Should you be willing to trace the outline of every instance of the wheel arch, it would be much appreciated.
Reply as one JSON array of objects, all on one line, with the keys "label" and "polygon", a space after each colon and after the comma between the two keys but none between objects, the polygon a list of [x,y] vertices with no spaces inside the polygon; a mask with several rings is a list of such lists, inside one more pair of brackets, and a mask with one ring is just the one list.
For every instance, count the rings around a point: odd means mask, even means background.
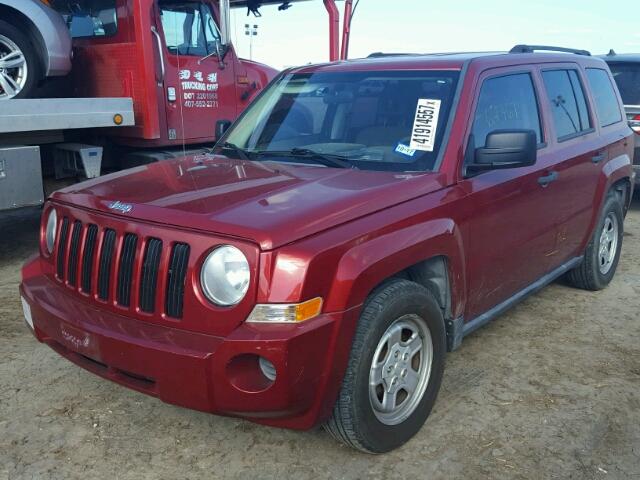
[{"label": "wheel arch", "polygon": [[336,280],[328,292],[327,308],[339,310],[351,308],[363,304],[368,296],[391,279],[402,278],[413,281],[425,287],[433,293],[442,309],[445,319],[459,315],[465,299],[464,257],[461,232],[453,220],[445,218],[431,220],[410,226],[356,245],[345,253],[338,262],[334,276]]},{"label": "wheel arch", "polygon": [[631,178],[629,177],[623,177],[613,183],[609,189],[609,191],[617,195],[621,202],[625,216],[629,208],[632,198],[632,191],[633,193]]},{"label": "wheel arch", "polygon": [[48,63],[47,50],[44,39],[40,31],[33,21],[21,12],[8,5],[0,4],[0,18],[7,20],[13,25],[17,27],[22,27],[26,30],[28,39],[36,51],[41,68],[39,81],[45,77],[48,70]]}]

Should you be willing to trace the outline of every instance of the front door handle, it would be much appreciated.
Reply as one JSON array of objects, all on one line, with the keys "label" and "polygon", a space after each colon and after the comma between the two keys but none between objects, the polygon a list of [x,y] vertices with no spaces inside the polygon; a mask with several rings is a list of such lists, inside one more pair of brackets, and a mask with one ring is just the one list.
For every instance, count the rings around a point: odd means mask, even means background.
[{"label": "front door handle", "polygon": [[550,171],[547,175],[539,177],[538,182],[542,187],[546,187],[551,183],[558,179],[558,173],[554,171]]},{"label": "front door handle", "polygon": [[606,157],[606,152],[600,152],[592,157],[592,162],[595,164],[597,164],[604,160]]}]

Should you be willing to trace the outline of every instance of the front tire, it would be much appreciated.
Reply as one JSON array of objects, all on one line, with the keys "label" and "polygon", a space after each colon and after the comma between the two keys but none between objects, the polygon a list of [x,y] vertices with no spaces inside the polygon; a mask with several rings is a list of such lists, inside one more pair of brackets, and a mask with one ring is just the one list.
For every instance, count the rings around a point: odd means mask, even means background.
[{"label": "front tire", "polygon": [[587,290],[596,291],[605,288],[610,282],[615,274],[620,256],[623,238],[623,225],[624,215],[623,208],[619,199],[614,193],[610,193],[607,197],[598,223],[584,255],[583,262],[567,274],[568,282],[573,286]]},{"label": "front tire", "polygon": [[37,52],[27,36],[17,28],[5,21],[0,20],[0,100],[34,97],[41,74],[40,64]]},{"label": "front tire", "polygon": [[398,279],[389,282],[373,292],[366,302],[358,324],[343,384],[331,418],[325,425],[325,429],[335,438],[349,446],[370,453],[384,453],[401,446],[418,432],[426,420],[435,402],[442,379],[446,349],[446,339],[442,312],[433,294],[423,287],[413,282]]}]

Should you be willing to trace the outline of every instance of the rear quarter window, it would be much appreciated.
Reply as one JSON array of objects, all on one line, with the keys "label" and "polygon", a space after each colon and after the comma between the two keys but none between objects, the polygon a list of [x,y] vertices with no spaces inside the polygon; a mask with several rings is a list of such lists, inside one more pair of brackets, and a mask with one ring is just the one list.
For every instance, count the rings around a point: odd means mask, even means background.
[{"label": "rear quarter window", "polygon": [[602,69],[593,68],[589,68],[585,70],[595,101],[595,106],[600,126],[603,127],[620,122],[623,118],[613,84],[607,71]]}]

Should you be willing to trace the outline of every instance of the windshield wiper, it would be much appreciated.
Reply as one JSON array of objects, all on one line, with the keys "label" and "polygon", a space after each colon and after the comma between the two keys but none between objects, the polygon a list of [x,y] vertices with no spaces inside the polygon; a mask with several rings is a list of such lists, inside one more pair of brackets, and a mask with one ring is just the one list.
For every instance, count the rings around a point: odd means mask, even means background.
[{"label": "windshield wiper", "polygon": [[294,148],[288,151],[272,151],[268,150],[256,152],[255,153],[260,156],[264,155],[279,156],[284,157],[299,158],[307,160],[312,160],[328,167],[341,168],[347,168],[351,169],[356,168],[353,164],[349,162],[347,158],[343,156],[332,154],[326,154],[303,148]]},{"label": "windshield wiper", "polygon": [[239,158],[243,160],[250,161],[251,159],[249,155],[249,152],[243,149],[232,143],[228,142],[225,142],[215,147],[225,150],[230,150],[234,152]]}]

